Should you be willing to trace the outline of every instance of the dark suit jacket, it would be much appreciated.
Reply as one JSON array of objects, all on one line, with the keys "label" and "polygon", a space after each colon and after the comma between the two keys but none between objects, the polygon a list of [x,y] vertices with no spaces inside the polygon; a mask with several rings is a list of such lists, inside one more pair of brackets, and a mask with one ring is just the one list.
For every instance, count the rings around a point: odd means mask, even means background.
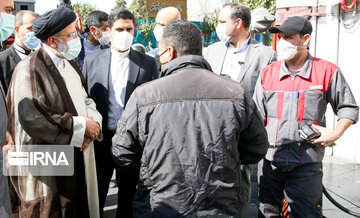
[{"label": "dark suit jacket", "polygon": [[[97,109],[103,117],[103,121],[102,125],[104,134],[107,129],[109,98],[109,76],[111,65],[111,49],[109,48],[101,51],[90,54],[85,57],[82,71],[88,86],[88,91],[91,97],[95,102],[97,106]],[[144,83],[152,80],[158,78],[158,72],[154,58],[131,49],[129,56],[130,61],[129,66],[129,72],[125,96],[125,106],[130,96],[135,89],[135,88]]]},{"label": "dark suit jacket", "polygon": [[16,52],[16,51],[13,44],[9,49],[0,52],[0,80],[1,82],[6,95],[11,79],[13,72],[16,66],[21,60],[21,59]]}]

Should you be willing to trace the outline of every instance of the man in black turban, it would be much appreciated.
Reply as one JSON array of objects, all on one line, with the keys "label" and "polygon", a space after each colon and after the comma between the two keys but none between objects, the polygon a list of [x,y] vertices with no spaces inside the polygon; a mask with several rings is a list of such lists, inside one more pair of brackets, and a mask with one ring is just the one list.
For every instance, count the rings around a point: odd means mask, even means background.
[{"label": "man in black turban", "polygon": [[99,217],[98,198],[94,150],[92,141],[102,137],[101,130],[102,117],[96,109],[96,105],[87,95],[83,76],[73,59],[79,54],[81,47],[80,41],[75,28],[76,15],[66,7],[59,7],[40,16],[33,21],[33,29],[35,34],[42,42],[43,47],[30,55],[19,63],[15,69],[8,93],[7,101],[10,114],[8,131],[14,136],[16,146],[20,144],[20,149],[27,148],[23,145],[70,145],[74,147],[74,176],[59,176],[55,174],[43,177],[37,175],[23,174],[19,176],[11,176],[11,182],[13,187],[12,200],[12,212],[14,216],[29,217]]}]

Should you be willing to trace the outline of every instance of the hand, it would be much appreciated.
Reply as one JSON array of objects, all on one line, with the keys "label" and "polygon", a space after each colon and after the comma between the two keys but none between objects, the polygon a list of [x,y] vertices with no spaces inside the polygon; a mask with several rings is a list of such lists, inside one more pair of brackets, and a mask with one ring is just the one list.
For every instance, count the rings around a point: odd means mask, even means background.
[{"label": "hand", "polygon": [[86,136],[85,135],[84,140],[82,146],[80,149],[80,151],[85,151],[88,147],[92,141],[91,138],[90,138]]},{"label": "hand", "polygon": [[86,117],[86,127],[85,136],[86,136],[92,140],[90,141],[93,141],[97,139],[99,137],[101,130],[99,123],[98,123],[91,117]]},{"label": "hand", "polygon": [[[2,151],[14,152],[15,150],[15,146],[12,138],[9,132],[6,132],[6,144],[3,148],[2,146]],[[5,164],[7,170],[9,168],[8,157],[9,159],[8,154],[7,154],[5,158]]]},{"label": "hand", "polygon": [[85,31],[85,30],[82,23],[81,14],[80,9],[77,9],[75,13],[76,13],[76,18],[77,16],[76,20],[75,25],[76,30],[80,32],[82,35]]},{"label": "hand", "polygon": [[6,132],[6,144],[9,145],[14,145],[14,141],[13,141],[12,137],[9,132]]},{"label": "hand", "polygon": [[311,126],[318,130],[321,134],[321,136],[317,139],[313,141],[310,141],[309,143],[314,145],[328,147],[328,146],[332,146],[337,139],[340,138],[341,135],[338,131],[329,129],[316,125],[312,124],[314,125]]}]

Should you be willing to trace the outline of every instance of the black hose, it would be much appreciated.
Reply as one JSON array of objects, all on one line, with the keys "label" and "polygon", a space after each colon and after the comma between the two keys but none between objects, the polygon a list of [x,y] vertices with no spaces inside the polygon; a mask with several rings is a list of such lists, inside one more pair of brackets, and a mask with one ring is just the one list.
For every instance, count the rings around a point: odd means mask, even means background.
[{"label": "black hose", "polygon": [[328,198],[331,203],[332,203],[337,207],[343,211],[353,216],[358,217],[360,218],[360,213],[357,213],[346,208],[333,199],[324,186],[323,187],[323,191],[324,195]]}]

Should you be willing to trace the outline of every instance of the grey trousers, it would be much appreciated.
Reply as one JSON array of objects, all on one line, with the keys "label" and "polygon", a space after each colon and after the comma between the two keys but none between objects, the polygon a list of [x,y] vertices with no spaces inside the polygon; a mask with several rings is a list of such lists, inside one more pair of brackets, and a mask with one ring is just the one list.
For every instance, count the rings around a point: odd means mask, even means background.
[{"label": "grey trousers", "polygon": [[290,168],[286,166],[284,167],[275,167],[270,161],[263,159],[258,166],[259,196],[260,205],[259,210],[259,217],[273,218],[274,217],[281,217],[283,202],[285,197],[289,205],[288,209],[290,218],[295,217],[322,218],[322,163],[311,163],[303,164]]}]

